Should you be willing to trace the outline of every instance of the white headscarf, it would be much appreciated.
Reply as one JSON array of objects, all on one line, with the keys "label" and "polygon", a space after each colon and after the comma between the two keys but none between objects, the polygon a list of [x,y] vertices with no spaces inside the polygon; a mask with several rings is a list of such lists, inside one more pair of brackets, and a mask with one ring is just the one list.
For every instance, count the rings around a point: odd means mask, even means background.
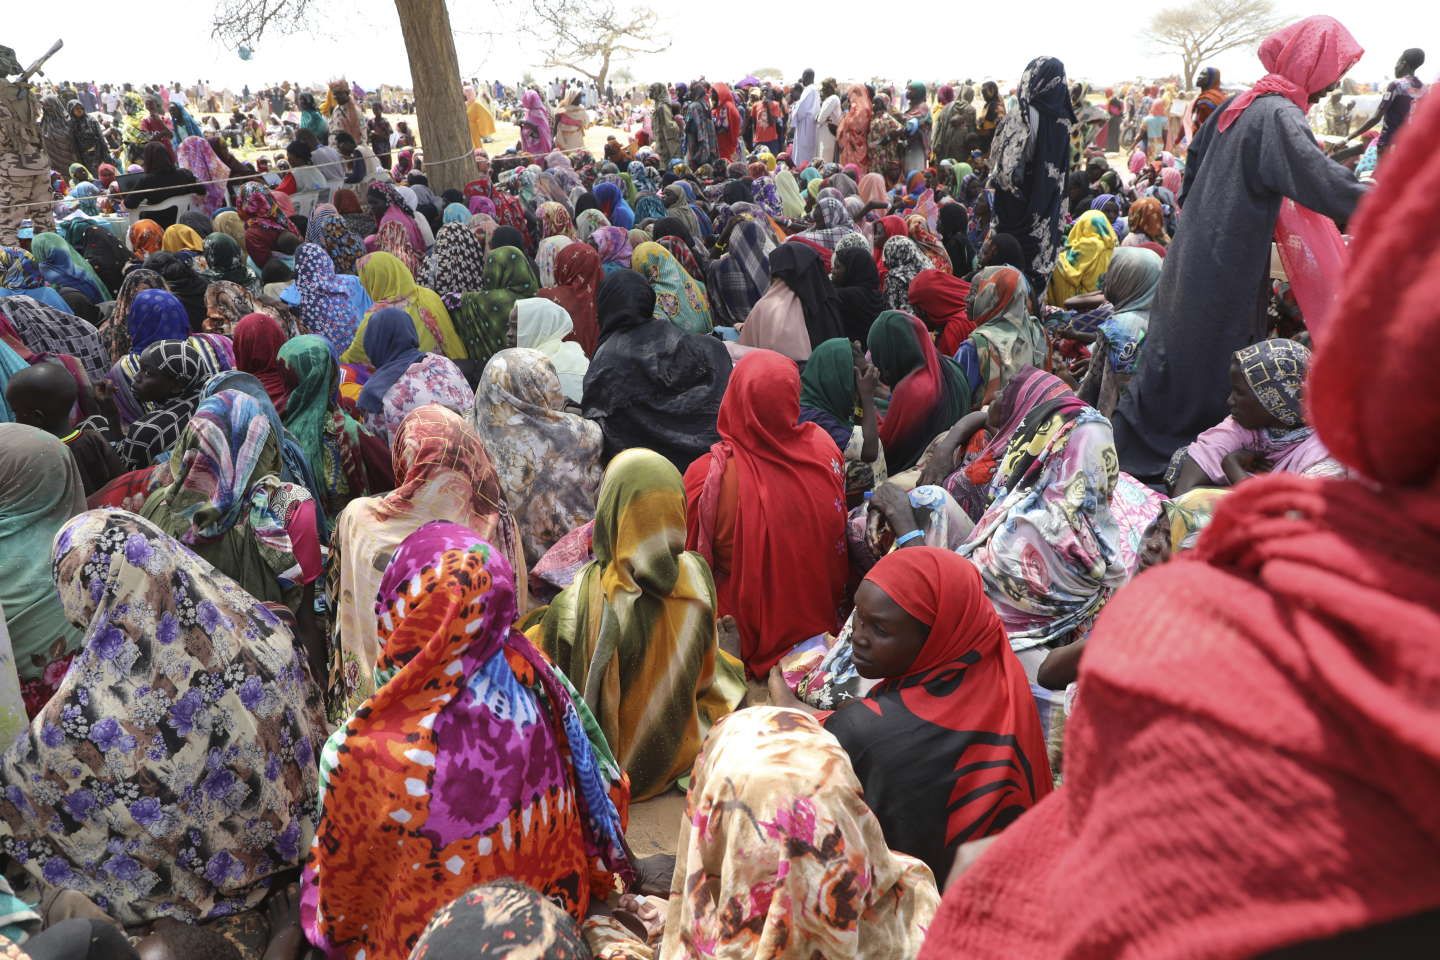
[{"label": "white headscarf", "polygon": [[567,399],[577,403],[581,400],[585,375],[588,369],[588,360],[579,344],[563,340],[573,331],[573,322],[567,311],[555,301],[538,297],[517,300],[515,306],[517,317],[517,347],[534,349],[546,354],[551,360],[561,383],[562,390]]}]

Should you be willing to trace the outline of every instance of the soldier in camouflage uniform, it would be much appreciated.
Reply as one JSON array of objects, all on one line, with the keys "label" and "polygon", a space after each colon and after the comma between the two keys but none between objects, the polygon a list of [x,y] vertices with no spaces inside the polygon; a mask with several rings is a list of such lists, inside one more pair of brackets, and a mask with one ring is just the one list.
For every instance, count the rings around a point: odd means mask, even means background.
[{"label": "soldier in camouflage uniform", "polygon": [[0,245],[16,246],[18,228],[22,220],[32,219],[36,233],[53,228],[52,208],[50,204],[23,206],[53,199],[49,183],[49,163],[43,148],[37,121],[38,110],[30,83],[8,79],[24,72],[12,48],[0,46]]}]

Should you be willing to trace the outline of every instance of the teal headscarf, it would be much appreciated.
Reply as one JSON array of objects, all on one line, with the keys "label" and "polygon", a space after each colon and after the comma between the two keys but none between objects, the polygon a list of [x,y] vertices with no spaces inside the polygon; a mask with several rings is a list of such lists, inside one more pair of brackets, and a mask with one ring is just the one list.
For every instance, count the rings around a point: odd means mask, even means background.
[{"label": "teal headscarf", "polygon": [[74,460],[66,446],[48,432],[17,423],[0,423],[0,600],[11,641],[17,672],[21,680],[40,679],[47,665],[77,650],[84,633],[69,622],[56,590],[51,569],[52,541],[66,522],[86,509],[83,483]]}]

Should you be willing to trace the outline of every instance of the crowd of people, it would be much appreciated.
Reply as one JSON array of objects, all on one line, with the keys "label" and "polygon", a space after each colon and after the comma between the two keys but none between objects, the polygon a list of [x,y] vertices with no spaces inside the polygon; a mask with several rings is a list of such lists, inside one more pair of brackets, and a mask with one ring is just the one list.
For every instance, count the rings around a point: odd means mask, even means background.
[{"label": "crowd of people", "polygon": [[[152,110],[139,173],[117,179],[103,137],[55,172],[58,196],[0,257],[0,954],[24,958],[461,958],[466,957],[1420,957],[1440,939],[1438,668],[1440,661],[1440,404],[1423,380],[1440,319],[1440,250],[1424,233],[1440,209],[1440,103],[1421,102],[1423,52],[1405,52],[1365,177],[1318,146],[1306,119],[1363,54],[1346,27],[1323,15],[1285,26],[1260,44],[1261,81],[1227,93],[1208,69],[1183,136],[1143,118],[1169,115],[1171,92],[1142,91],[1155,106],[1096,111],[1057,57],[1033,58],[1008,99],[995,84],[845,88],[806,69],[795,88],[655,83],[632,135],[594,155],[570,138],[601,91],[562,84],[519,91],[520,143],[494,144],[494,87],[467,85],[475,171],[463,185],[430,185],[420,153],[371,135],[360,95],[339,80],[289,135],[284,169],[262,169]],[[685,792],[673,857],[638,857],[626,836],[637,803]],[[1102,140],[1138,116],[1131,143],[1112,167]],[[109,210],[131,217],[123,243],[104,220]],[[1330,249],[1338,273],[1305,268]]]}]

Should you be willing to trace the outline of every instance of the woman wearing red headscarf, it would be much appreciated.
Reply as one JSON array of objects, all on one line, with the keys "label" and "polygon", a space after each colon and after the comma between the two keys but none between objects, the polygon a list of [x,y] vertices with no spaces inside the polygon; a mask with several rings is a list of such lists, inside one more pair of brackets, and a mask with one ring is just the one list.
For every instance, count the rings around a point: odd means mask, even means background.
[{"label": "woman wearing red headscarf", "polygon": [[1258,57],[1269,72],[1249,91],[1238,96],[1198,132],[1188,152],[1183,202],[1186,213],[1168,249],[1149,322],[1146,343],[1137,371],[1112,417],[1121,469],[1145,480],[1163,473],[1174,451],[1226,416],[1229,357],[1237,350],[1266,338],[1271,244],[1282,200],[1286,198],[1342,223],[1350,217],[1364,189],[1353,174],[1321,152],[1307,123],[1306,110],[1339,80],[1364,52],[1347,30],[1333,18],[1315,15],[1283,28],[1262,42]]},{"label": "woman wearing red headscarf", "polygon": [[1433,389],[1433,343],[1440,334],[1440,248],[1431,237],[1440,209],[1440,102],[1428,102],[1387,157],[1387,172],[1352,224],[1349,271],[1338,310],[1319,339],[1307,396],[1314,426],[1332,453],[1358,475],[1344,480],[1273,474],[1244,483],[1223,499],[1190,559],[1149,569],[1113,598],[1090,635],[1081,668],[1076,710],[1067,729],[1066,784],[997,840],[951,885],[921,958],[1029,958],[1132,957],[1161,960],[1255,957],[1418,957],[1433,953],[1440,931],[1440,813],[1440,566],[1440,394]]},{"label": "woman wearing red headscarf", "polygon": [[571,317],[573,328],[570,338],[580,345],[587,358],[593,357],[598,344],[599,334],[596,300],[597,292],[603,276],[599,254],[594,247],[584,243],[572,243],[561,249],[556,257],[554,269],[555,286],[538,289],[536,295],[553,301],[564,307]]},{"label": "woman wearing red headscarf", "polygon": [[[952,552],[923,545],[894,550],[873,567],[856,592],[851,638],[853,662],[859,676],[880,682],[868,695],[832,713],[824,723],[849,754],[869,805],[880,821],[888,845],[927,862],[942,886],[959,845],[1000,832],[1053,790],[1040,722],[1023,667],[1010,649],[1005,630],[987,597],[975,566]],[[786,691],[771,685],[785,705],[793,705]]]},{"label": "woman wearing red headscarf", "polygon": [[754,350],[735,364],[716,421],[721,441],[693,462],[685,474],[688,534],[686,547],[707,559],[716,580],[719,614],[735,617],[741,637],[741,658],[751,676],[764,677],[779,658],[799,642],[822,633],[833,633],[849,569],[845,535],[844,464],[835,443],[823,429],[812,423],[799,423],[799,372],[794,362],[770,350]]},{"label": "woman wearing red headscarf", "polygon": [[969,319],[967,304],[970,292],[970,284],[962,278],[938,269],[927,269],[919,273],[911,282],[908,295],[912,307],[930,330],[938,332],[937,349],[942,356],[953,357],[975,328],[975,324]]},{"label": "woman wearing red headscarf", "polygon": [[236,369],[254,375],[263,386],[277,413],[283,416],[289,391],[278,357],[279,350],[286,343],[286,335],[279,321],[267,314],[251,313],[242,318],[232,331]]}]

